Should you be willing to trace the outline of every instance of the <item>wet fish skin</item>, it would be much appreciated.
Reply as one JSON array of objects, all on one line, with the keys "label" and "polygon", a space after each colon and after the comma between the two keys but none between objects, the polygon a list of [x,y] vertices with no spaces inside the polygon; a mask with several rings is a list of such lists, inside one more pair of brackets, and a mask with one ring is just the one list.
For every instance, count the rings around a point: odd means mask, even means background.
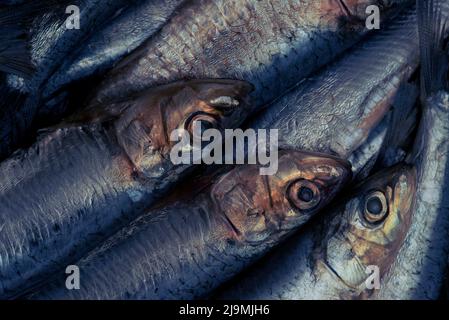
[{"label": "wet fish skin", "polygon": [[[40,281],[68,263],[79,258],[102,239],[128,221],[165,192],[178,181],[190,166],[186,165],[173,165],[168,155],[174,143],[168,140],[172,130],[185,127],[201,113],[203,120],[206,115],[215,119],[221,128],[232,128],[243,120],[248,110],[248,95],[252,88],[250,84],[238,80],[211,80],[184,81],[150,89],[138,97],[118,105],[106,106],[107,112],[101,109],[73,118],[74,123],[66,123],[45,133],[30,149],[18,151],[10,158],[0,164],[0,224],[2,228],[0,235],[0,298],[13,297]],[[216,103],[216,98],[227,96],[239,102],[238,106],[230,107]]]},{"label": "wet fish skin", "polygon": [[[371,4],[383,5],[384,1],[366,0],[345,2],[352,15],[347,12],[339,1],[322,0],[290,1],[215,0],[211,1],[200,0],[187,3],[172,20],[153,38],[148,41],[117,65],[95,91],[89,103],[94,104],[113,100],[117,97],[134,93],[150,86],[178,79],[210,77],[243,79],[255,84],[254,96],[257,107],[267,103],[309,75],[318,68],[331,61],[338,54],[352,45],[364,34],[368,31],[365,25],[366,7]],[[403,4],[409,1],[392,1],[393,4]]]},{"label": "wet fish skin", "polygon": [[116,18],[103,28],[87,39],[81,50],[77,51],[71,57],[67,58],[63,65],[51,78],[45,88],[43,95],[47,97],[74,81],[78,81],[94,74],[100,74],[107,70],[115,63],[138,47],[144,41],[149,38],[161,28],[174,13],[177,8],[185,1],[183,0],[148,0],[135,3],[128,8]]},{"label": "wet fish skin", "polygon": [[[39,112],[39,107],[41,103],[41,94],[47,80],[61,65],[67,55],[75,49],[87,34],[94,31],[107,20],[114,16],[117,11],[128,5],[129,1],[119,0],[83,0],[63,1],[55,5],[55,1],[42,1],[42,12],[38,11],[40,4],[32,4],[24,3],[15,7],[19,16],[26,15],[29,6],[33,6],[32,13],[39,12],[38,16],[29,17],[32,21],[28,36],[30,59],[35,68],[34,72],[26,79],[12,74],[8,75],[9,92],[0,103],[1,112],[0,117],[1,129],[0,158],[3,159],[11,154],[29,135],[35,119]],[[80,10],[80,29],[67,29],[66,21],[69,16],[66,12],[67,5],[77,5]]]},{"label": "wet fish skin", "polygon": [[[449,146],[448,142],[449,132],[449,88],[447,84],[447,76],[449,63],[447,54],[443,49],[445,45],[444,39],[449,35],[449,2],[437,0],[425,1],[417,0],[421,61],[421,73],[423,113],[415,144],[415,149],[408,161],[414,164],[418,173],[416,200],[414,204],[414,219],[406,240],[386,281],[378,295],[382,299],[437,299],[441,291],[449,249],[449,199],[446,195],[449,191],[448,177],[449,171]],[[401,291],[393,284],[401,282]]]},{"label": "wet fish skin", "polygon": [[[126,6],[127,2],[121,0],[117,1],[109,0],[105,1],[93,0],[77,0],[69,2],[64,2],[39,16],[34,18],[30,33],[30,46],[31,58],[37,69],[37,71],[23,89],[29,92],[33,92],[40,88],[42,84],[60,65],[67,54],[74,50],[79,43],[84,37],[113,16],[118,11]],[[67,29],[66,25],[66,21],[69,16],[66,12],[67,5],[76,5],[80,10],[80,29]]]},{"label": "wet fish skin", "polygon": [[353,181],[358,182],[362,181],[368,177],[373,172],[393,166],[404,161],[413,141],[415,131],[417,126],[419,91],[418,84],[409,82],[403,84],[396,95],[392,108],[380,123],[374,129],[363,144],[351,154],[348,161],[352,164],[353,172],[357,172],[357,175],[353,176]]},{"label": "wet fish skin", "polygon": [[[446,33],[444,21],[449,17],[449,2],[428,1],[418,1],[418,12],[420,29],[424,108],[414,152],[407,159],[408,174],[396,183],[400,190],[393,189],[394,201],[386,201],[389,205],[388,214],[380,229],[366,230],[362,223],[357,223],[358,212],[367,212],[367,200],[362,206],[357,199],[347,201],[343,214],[336,213],[333,218],[323,217],[324,232],[327,236],[323,237],[323,231],[309,230],[307,234],[300,235],[285,248],[272,256],[268,262],[223,294],[224,298],[238,298],[343,299],[437,299],[440,294],[449,250],[449,200],[445,195],[449,192],[448,179],[449,94],[443,84],[447,74],[448,56],[439,48]],[[364,272],[368,264],[380,267],[380,288],[376,290],[368,289],[363,283],[367,276]],[[267,269],[274,270],[265,284],[260,284],[260,279],[267,274]],[[370,192],[386,191],[378,186],[364,187]],[[388,175],[377,175],[384,181],[388,181]],[[391,169],[393,173],[398,171],[397,167]],[[285,268],[291,262],[291,268]],[[360,199],[371,199],[364,196]]]},{"label": "wet fish skin", "polygon": [[[423,117],[418,135],[422,140],[420,156],[414,162],[418,172],[416,199],[413,221],[406,240],[388,279],[379,293],[379,299],[437,299],[442,285],[441,280],[444,276],[447,257],[449,253],[449,241],[447,236],[449,232],[449,201],[447,197],[449,190],[447,182],[448,168],[447,154],[449,150],[447,139],[449,135],[449,93],[441,93],[432,98],[424,112]],[[401,282],[401,290],[394,285]]]},{"label": "wet fish skin", "polygon": [[[306,231],[293,237],[281,248],[260,264],[251,269],[240,279],[219,293],[219,298],[227,299],[359,299],[372,297],[378,290],[367,289],[365,282],[369,276],[366,272],[366,268],[371,265],[378,265],[382,284],[389,269],[396,261],[397,255],[406,237],[413,219],[413,205],[416,189],[416,169],[412,166],[402,164],[378,173],[362,183],[351,191],[351,196],[321,218],[317,224],[307,227]],[[368,201],[377,196],[386,199],[381,209],[386,213],[379,216],[370,214],[366,209]]]},{"label": "wet fish skin", "polygon": [[[79,290],[66,290],[63,279],[54,283],[31,297],[35,299],[189,299],[203,297],[211,290],[234,275],[278,243],[294,230],[301,226],[331,199],[348,180],[351,174],[349,166],[345,161],[324,155],[291,151],[280,152],[278,172],[272,176],[259,176],[259,167],[255,165],[236,166],[232,170],[217,178],[206,191],[198,194],[188,201],[177,201],[161,208],[152,210],[116,234],[78,263],[84,282]],[[313,199],[307,202],[301,200],[298,191],[303,187],[313,190]]]},{"label": "wet fish skin", "polygon": [[363,168],[365,162],[357,159],[372,157],[371,153],[378,153],[384,139],[382,136],[374,150],[369,150],[366,156],[354,157],[354,153],[363,145],[380,125],[384,127],[378,131],[386,130],[391,124],[386,121],[382,123],[401,90],[417,67],[419,60],[419,49],[417,37],[416,14],[415,9],[407,9],[397,17],[388,25],[357,45],[349,52],[315,76],[307,79],[280,98],[248,125],[253,128],[279,128],[279,147],[284,148],[297,148],[303,150],[332,154],[347,159],[351,159],[355,175]]}]

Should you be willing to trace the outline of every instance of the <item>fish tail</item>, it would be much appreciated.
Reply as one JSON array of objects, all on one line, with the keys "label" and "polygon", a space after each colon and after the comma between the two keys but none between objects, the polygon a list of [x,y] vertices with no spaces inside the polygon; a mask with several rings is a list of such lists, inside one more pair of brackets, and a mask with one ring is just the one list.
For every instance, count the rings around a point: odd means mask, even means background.
[{"label": "fish tail", "polygon": [[48,0],[40,1],[27,2],[22,4],[12,5],[0,5],[0,72],[3,72],[16,75],[26,79],[32,77],[35,71],[35,66],[32,60],[29,43],[29,36],[31,32],[33,20],[44,13],[55,8],[55,6],[61,6],[61,2],[67,1]]},{"label": "fish tail", "polygon": [[27,33],[29,25],[23,15],[23,11],[17,10],[19,6],[10,6],[6,7],[0,8],[0,28],[2,31],[0,34],[0,71],[3,72],[13,74],[25,78],[31,77],[34,71],[34,66],[31,60],[27,38]]},{"label": "fish tail", "polygon": [[446,77],[448,69],[448,58],[445,52],[445,37],[448,24],[448,17],[446,12],[444,12],[443,3],[446,0],[417,0],[417,10],[419,37],[421,60],[421,99],[424,101],[433,94],[443,89],[447,88]]}]

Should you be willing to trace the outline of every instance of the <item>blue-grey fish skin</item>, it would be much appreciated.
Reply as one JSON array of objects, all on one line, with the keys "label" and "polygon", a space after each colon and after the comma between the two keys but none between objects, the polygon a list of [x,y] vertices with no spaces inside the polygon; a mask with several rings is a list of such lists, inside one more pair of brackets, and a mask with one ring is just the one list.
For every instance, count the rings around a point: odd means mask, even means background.
[{"label": "blue-grey fish skin", "polygon": [[[37,66],[37,71],[27,86],[26,90],[32,92],[36,91],[61,64],[67,55],[77,48],[84,37],[108,20],[119,10],[126,7],[127,1],[118,0],[120,1],[109,0],[105,1],[95,0],[76,0],[63,5],[57,6],[52,10],[40,16],[35,18],[30,33],[30,49],[33,62]],[[80,11],[80,29],[68,29],[66,22],[72,12],[66,14],[66,9],[70,4],[78,7]]]},{"label": "blue-grey fish skin", "polygon": [[[417,168],[418,176],[413,222],[405,243],[379,295],[380,299],[437,299],[441,291],[442,281],[445,275],[447,259],[449,252],[449,190],[448,178],[449,172],[449,146],[448,142],[449,132],[449,92],[439,92],[429,99],[425,108],[418,135],[417,148],[418,156],[413,162]],[[401,286],[395,286],[398,282]]]},{"label": "blue-grey fish skin", "polygon": [[[280,155],[278,172],[273,176],[262,176],[258,174],[259,167],[250,165],[239,166],[215,180],[213,184],[188,200],[178,200],[161,208],[151,210],[115,235],[76,264],[80,268],[80,290],[67,290],[63,278],[45,287],[30,297],[37,299],[190,299],[203,297],[216,287],[236,274],[277,244],[290,233],[301,226],[334,196],[349,178],[350,169],[344,161],[323,155],[289,151]],[[321,188],[320,203],[304,211],[292,204],[291,193],[285,191],[285,186],[300,184],[305,182],[314,183]],[[274,203],[268,205],[269,196]]]},{"label": "blue-grey fish skin", "polygon": [[[449,133],[449,93],[440,92],[427,102],[418,134],[417,157],[410,166],[415,173],[415,182],[406,180],[398,184],[410,184],[409,190],[398,192],[391,183],[395,200],[390,200],[390,209],[405,215],[396,219],[387,229],[386,238],[376,243],[369,235],[372,231],[361,233],[355,232],[363,223],[355,221],[350,229],[345,227],[352,217],[357,217],[366,195],[356,195],[354,200],[345,202],[343,210],[332,210],[332,214],[321,217],[322,225],[311,225],[306,232],[297,234],[261,264],[249,269],[245,276],[217,294],[220,299],[385,299],[389,300],[430,299],[437,299],[441,293],[442,283],[446,270],[449,251],[449,205],[447,195],[449,188],[447,181],[449,147],[447,140]],[[372,271],[365,272],[370,265],[381,267],[379,287],[375,289],[368,288],[365,282]],[[381,252],[386,248],[397,248],[388,255]],[[394,174],[390,172],[382,178],[386,182]],[[401,201],[411,204],[398,210]],[[379,186],[370,186],[367,190],[380,190]],[[359,247],[365,253],[356,255]],[[370,249],[374,252],[368,260]],[[364,244],[364,240],[369,240],[369,244]],[[348,263],[352,259],[356,263]]]},{"label": "blue-grey fish skin", "polygon": [[[372,137],[373,142],[378,146],[367,153],[378,153],[385,136],[385,131],[389,124],[383,120],[393,104],[402,85],[405,85],[419,64],[419,55],[415,11],[412,7],[394,18],[389,25],[377,31],[369,38],[360,42],[351,51],[316,75],[305,80],[273,103],[258,117],[248,125],[254,128],[279,129],[279,147],[284,148],[293,148],[336,155],[353,161],[355,174],[363,167],[372,155],[354,155],[355,151],[364,144],[375,129],[379,131],[378,138]],[[384,128],[376,128],[379,124]]]},{"label": "blue-grey fish skin", "polygon": [[[101,110],[92,114],[92,121],[65,123],[47,133],[43,133],[37,142],[29,149],[16,151],[13,156],[0,164],[0,297],[15,297],[52,274],[56,270],[79,258],[102,239],[138,214],[177,182],[191,166],[173,164],[170,158],[170,151],[173,143],[167,140],[173,130],[183,126],[198,113],[219,119],[223,128],[234,128],[245,116],[249,108],[246,99],[252,87],[246,82],[219,79],[180,82],[161,87],[153,88],[140,97],[118,106],[107,106],[108,113],[100,117]],[[212,102],[223,95],[233,99],[240,104],[229,109],[219,103]],[[115,107],[116,113],[110,113]]]},{"label": "blue-grey fish skin", "polygon": [[[416,171],[414,167],[406,164],[401,164],[375,174],[351,190],[346,197],[328,208],[327,212],[321,216],[317,223],[308,225],[304,231],[296,234],[259,264],[253,266],[242,276],[215,294],[219,299],[280,300],[330,300],[353,299],[375,299],[382,290],[390,268],[395,265],[399,249],[403,244],[413,217],[412,209],[416,188]],[[377,221],[367,220],[367,199],[374,194],[381,194],[385,201],[382,205],[382,214],[368,217]],[[374,270],[373,267],[377,267],[381,287],[374,290],[367,283]],[[394,286],[400,291],[402,283],[394,282]]]},{"label": "blue-grey fish skin", "polygon": [[[299,234],[283,248],[274,253],[265,263],[254,268],[242,279],[220,293],[220,297],[226,299],[431,299],[437,299],[441,292],[449,251],[449,201],[448,195],[449,153],[449,93],[443,90],[428,93],[431,97],[425,97],[422,117],[412,155],[406,159],[409,164],[378,175],[376,179],[386,182],[400,170],[410,171],[394,184],[388,183],[382,188],[378,185],[367,184],[365,193],[345,202],[343,211],[333,210],[334,216],[323,216],[324,229],[311,226],[307,233]],[[385,210],[387,221],[369,226],[361,217],[367,209],[366,200],[371,192],[382,190],[387,198],[391,197]],[[431,57],[436,60],[437,56],[424,50],[423,66],[424,82],[429,88],[438,78],[434,72],[445,70],[446,62],[436,68],[430,67],[435,60],[426,61]],[[445,22],[449,14],[449,3],[436,0],[427,2],[443,4],[439,9]],[[434,15],[422,31],[431,37],[438,34],[430,25],[437,22]],[[368,266],[379,267],[378,288],[368,279],[374,270]],[[429,45],[434,49],[440,44],[427,42],[423,46]],[[375,235],[377,229],[383,233]]]},{"label": "blue-grey fish skin", "polygon": [[127,8],[117,17],[91,36],[83,43],[83,47],[74,54],[67,58],[62,67],[54,74],[45,88],[43,95],[47,97],[65,85],[69,85],[72,81],[78,81],[89,76],[96,74],[100,74],[110,68],[115,63],[138,47],[143,42],[149,38],[158,31],[169,19],[172,15],[176,14],[175,11],[185,0],[144,0],[136,3]]},{"label": "blue-grey fish skin", "polygon": [[[343,51],[358,41],[368,30],[365,25],[366,7],[372,4],[380,4],[384,1],[347,1],[347,7],[352,14],[351,16],[338,1],[318,1],[314,0],[300,1],[284,1],[220,0],[196,0],[186,4],[155,37],[148,41],[117,65],[95,91],[89,103],[94,104],[112,100],[124,95],[134,93],[148,87],[176,79],[209,77],[232,78],[247,80],[255,85],[254,96],[258,107],[270,101],[330,61]],[[402,4],[410,1],[394,1],[395,4]]]},{"label": "blue-grey fish skin", "polygon": [[[28,138],[34,119],[38,114],[41,103],[41,95],[47,80],[62,64],[66,56],[75,50],[82,42],[83,38],[113,16],[120,9],[127,5],[129,1],[119,0],[75,0],[70,2],[57,4],[49,10],[34,18],[29,35],[29,44],[32,63],[36,70],[30,79],[22,79],[14,75],[9,75],[10,90],[26,97],[18,104],[8,104],[4,106],[0,117],[1,127],[0,158],[4,158],[12,153],[24,139]],[[68,5],[76,5],[80,11],[80,29],[68,29],[66,23],[70,14],[65,12]],[[27,3],[25,3],[21,5],[26,10]]]}]

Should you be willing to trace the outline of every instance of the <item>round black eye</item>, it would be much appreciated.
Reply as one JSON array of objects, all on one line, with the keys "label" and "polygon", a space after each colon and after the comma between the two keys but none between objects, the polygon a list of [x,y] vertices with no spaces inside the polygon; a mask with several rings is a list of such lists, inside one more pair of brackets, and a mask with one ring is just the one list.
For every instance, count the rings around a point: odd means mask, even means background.
[{"label": "round black eye", "polygon": [[198,138],[201,142],[201,137],[207,129],[219,128],[218,122],[212,115],[205,113],[197,113],[189,117],[185,123],[185,128],[189,133],[193,139]]},{"label": "round black eye", "polygon": [[318,187],[312,182],[307,180],[298,180],[290,184],[288,188],[287,195],[289,200],[293,205],[299,209],[304,210],[308,210],[317,207],[320,202],[321,198],[320,191]]},{"label": "round black eye", "polygon": [[302,186],[299,190],[298,193],[298,198],[303,201],[305,202],[309,202],[313,200],[313,192],[310,188]]},{"label": "round black eye", "polygon": [[377,197],[373,197],[368,200],[366,206],[368,212],[374,215],[378,215],[382,213],[382,204],[381,200]]},{"label": "round black eye", "polygon": [[364,208],[364,218],[369,222],[375,224],[382,222],[388,214],[388,203],[384,193],[378,191],[374,191],[368,194],[365,199]]}]

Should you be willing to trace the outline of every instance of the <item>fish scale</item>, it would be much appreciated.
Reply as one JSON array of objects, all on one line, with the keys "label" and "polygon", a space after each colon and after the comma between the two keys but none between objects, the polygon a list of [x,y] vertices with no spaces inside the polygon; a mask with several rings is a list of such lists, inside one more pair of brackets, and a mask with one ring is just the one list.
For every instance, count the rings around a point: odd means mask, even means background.
[{"label": "fish scale", "polygon": [[[252,166],[238,166],[213,181],[204,192],[197,194],[189,200],[179,200],[149,211],[105,241],[101,247],[95,249],[77,263],[81,270],[84,284],[80,290],[68,291],[62,286],[64,279],[57,279],[32,296],[34,299],[186,299],[202,297],[248,265],[280,241],[294,228],[302,225],[322,206],[338,191],[348,177],[349,169],[344,162],[338,159],[318,154],[304,154],[294,151],[282,153],[280,162],[282,167],[281,172],[267,183],[271,184],[270,193],[277,201],[267,209],[263,216],[254,216],[254,219],[268,219],[267,230],[253,240],[245,234],[251,230],[246,230],[240,223],[239,217],[244,220],[249,219],[247,213],[250,208],[269,205],[254,203],[254,197],[264,194],[260,201],[268,202],[268,190],[264,185],[264,179],[253,173],[259,168]],[[288,215],[284,216],[277,212],[277,206],[291,206],[284,189],[292,184],[303,183],[304,179],[321,180],[317,184],[323,183],[322,197],[318,205],[305,211],[292,208]],[[230,205],[222,201],[220,197],[230,198],[235,184],[244,184],[239,188],[248,192],[248,200],[242,203],[238,199]],[[257,186],[258,191],[250,191],[245,185]],[[264,233],[273,233],[265,240]],[[234,223],[239,226],[238,236]],[[287,216],[294,220],[287,221]]]},{"label": "fish scale", "polygon": [[122,57],[129,53],[136,48],[145,40],[158,31],[175,12],[175,11],[185,0],[145,0],[143,1],[131,1],[130,5],[123,10],[120,14],[99,30],[88,37],[86,37],[84,46],[70,54],[66,58],[63,64],[52,76],[48,81],[43,90],[43,96],[47,99],[67,85],[75,81],[79,81],[87,77],[100,74],[109,68]]},{"label": "fish scale", "polygon": [[[173,18],[153,37],[115,67],[93,94],[90,104],[114,100],[123,95],[131,94],[145,88],[183,78],[194,78],[209,77],[245,79],[253,83],[256,88],[254,94],[257,107],[267,103],[318,68],[326,64],[340,52],[354,44],[367,30],[361,21],[350,34],[344,27],[338,25],[343,14],[337,4],[329,4],[330,8],[323,9],[322,3],[315,1],[291,1],[287,2],[238,0],[229,1],[219,0],[208,1],[198,0],[185,4]],[[352,9],[363,7],[364,2],[355,4],[351,3]],[[195,60],[180,64],[186,57],[195,57]],[[408,1],[394,1],[401,4]],[[332,10],[323,14],[322,10]],[[361,12],[353,10],[363,17]]]},{"label": "fish scale", "polygon": [[[97,228],[89,212],[93,210],[98,210],[102,207],[106,208],[110,219],[116,219],[125,209],[133,205],[126,193],[127,189],[136,187],[128,181],[108,181],[111,170],[118,170],[102,165],[109,163],[119,151],[108,150],[110,145],[108,133],[101,133],[96,137],[88,137],[77,130],[70,130],[66,134],[62,134],[61,141],[65,140],[63,149],[47,150],[53,159],[43,168],[36,168],[40,174],[34,175],[32,180],[28,179],[10,189],[6,188],[1,195],[0,205],[2,214],[15,212],[15,224],[8,223],[7,228],[2,235],[8,237],[1,239],[3,243],[8,242],[9,246],[2,249],[2,255],[9,251],[8,256],[13,257],[22,264],[27,255],[33,255],[37,247],[46,252],[46,262],[34,269],[35,273],[42,272],[52,260],[53,255],[57,256],[66,250],[70,251],[70,243],[78,238],[89,243],[96,235],[86,235],[85,227],[90,225],[89,229],[94,233]],[[55,242],[55,232],[49,230],[53,225],[57,224],[61,226],[60,234],[64,234],[66,225],[72,225],[78,225],[77,231],[68,239],[63,239],[57,236],[63,243]],[[56,176],[54,181],[48,181],[48,177],[53,177],[51,164],[62,164],[64,159],[68,159],[72,157],[77,159],[76,166],[70,163],[58,169],[65,174]],[[16,272],[12,270],[1,272],[1,282],[10,285],[22,279],[17,279],[9,272]],[[16,242],[30,237],[41,240],[33,247],[29,247],[26,243]],[[77,217],[78,222],[66,220],[72,217],[69,214],[74,208],[83,215]],[[14,253],[19,248],[28,249],[24,258],[16,257]],[[42,185],[42,181],[58,185],[58,189],[49,188]],[[2,171],[4,177],[8,177],[13,177],[15,171]],[[46,203],[46,209],[38,208],[39,212],[32,209],[41,203]],[[121,199],[115,205],[109,201],[108,197]],[[92,144],[92,138],[100,142],[100,149]],[[98,181],[92,180],[92,177],[104,176]],[[76,137],[72,140],[70,136],[73,131]],[[31,223],[36,226],[33,228],[27,223]],[[26,168],[19,168],[20,173]],[[41,159],[46,155],[40,154]],[[97,200],[94,204],[91,199]],[[10,181],[6,178],[2,181]],[[33,229],[37,231],[29,233]]]},{"label": "fish scale", "polygon": [[[0,164],[0,220],[4,229],[0,236],[0,255],[9,261],[0,268],[1,297],[15,297],[50,277],[71,261],[76,260],[151,204],[178,181],[188,171],[189,165],[174,165],[170,158],[170,151],[175,144],[168,140],[167,133],[175,129],[183,128],[197,117],[198,112],[204,117],[214,118],[225,128],[233,127],[245,118],[248,107],[248,95],[252,88],[251,84],[235,80],[200,80],[179,82],[152,89],[120,105],[96,109],[78,116],[83,120],[78,120],[76,115],[59,126],[42,131],[39,140],[28,149],[18,151],[10,158]],[[213,102],[218,96],[235,100],[237,104],[231,107]]]},{"label": "fish scale", "polygon": [[[330,208],[317,224],[309,226],[305,232],[296,235],[289,240],[282,249],[272,253],[266,260],[250,269],[242,276],[218,293],[218,298],[229,299],[381,299],[385,300],[408,299],[437,299],[440,293],[449,251],[449,204],[448,200],[449,146],[449,93],[438,90],[434,92],[423,91],[423,113],[413,150],[404,163],[382,170],[354,188],[338,206]],[[449,15],[449,3],[437,0],[419,1],[418,21],[421,43],[417,51],[421,51],[423,88],[439,87],[447,74],[447,56],[439,47],[447,32],[442,25],[437,25],[435,11],[428,15],[425,9],[438,4],[438,11],[446,22]],[[384,216],[374,213],[379,219],[373,224],[366,220],[369,198],[373,191],[383,194],[386,206],[382,205]],[[366,285],[369,273],[364,269],[371,265],[379,267],[379,287],[373,290]]]},{"label": "fish scale", "polygon": [[[398,16],[384,29],[378,31],[369,38],[354,47],[352,51],[332,64],[317,75],[307,79],[276,101],[259,116],[248,124],[252,128],[279,128],[279,146],[285,148],[292,147],[312,151],[334,154],[346,158],[366,141],[366,136],[383,118],[392,102],[401,83],[405,83],[418,65],[418,46],[415,9],[410,9]],[[365,120],[373,123],[364,124]]]}]

